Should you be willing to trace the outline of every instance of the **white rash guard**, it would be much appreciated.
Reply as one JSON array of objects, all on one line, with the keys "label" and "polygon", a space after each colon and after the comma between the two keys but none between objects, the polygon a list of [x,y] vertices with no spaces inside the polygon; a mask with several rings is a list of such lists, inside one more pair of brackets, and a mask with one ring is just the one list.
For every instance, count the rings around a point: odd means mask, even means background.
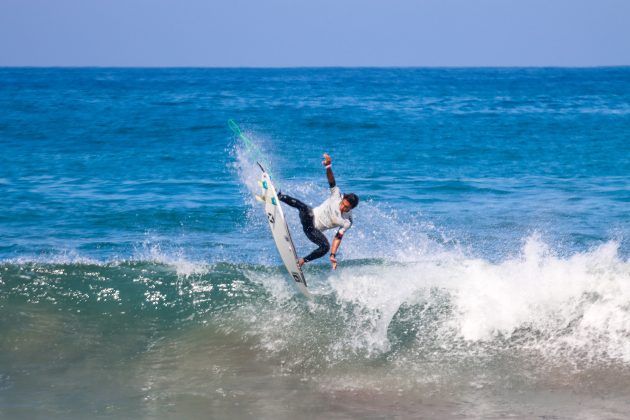
[{"label": "white rash guard", "polygon": [[314,223],[315,228],[320,231],[324,231],[336,227],[340,227],[338,234],[343,235],[352,225],[352,212],[350,211],[342,214],[339,208],[343,196],[338,186],[330,188],[330,197],[319,206],[313,209]]}]

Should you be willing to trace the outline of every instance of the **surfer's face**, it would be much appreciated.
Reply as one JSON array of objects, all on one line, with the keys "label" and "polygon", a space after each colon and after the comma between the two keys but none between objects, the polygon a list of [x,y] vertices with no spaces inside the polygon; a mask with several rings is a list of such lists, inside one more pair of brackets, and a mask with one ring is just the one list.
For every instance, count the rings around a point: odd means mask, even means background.
[{"label": "surfer's face", "polygon": [[339,208],[340,208],[341,213],[345,213],[350,211],[352,208],[349,201],[347,199],[343,199],[340,204]]}]

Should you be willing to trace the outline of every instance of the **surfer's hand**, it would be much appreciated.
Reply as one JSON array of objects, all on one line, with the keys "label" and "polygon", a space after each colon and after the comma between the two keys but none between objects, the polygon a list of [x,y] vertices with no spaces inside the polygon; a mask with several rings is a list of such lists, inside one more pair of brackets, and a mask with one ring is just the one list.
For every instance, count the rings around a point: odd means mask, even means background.
[{"label": "surfer's hand", "polygon": [[336,270],[337,264],[337,260],[335,256],[331,254],[330,256],[330,260],[332,267],[333,270]]},{"label": "surfer's hand", "polygon": [[298,261],[299,268],[300,267],[302,267],[305,263],[304,259],[302,258],[301,257]]},{"label": "surfer's hand", "polygon": [[322,161],[322,165],[325,166],[327,166],[331,164],[332,163],[332,159],[331,158],[328,154],[324,153],[323,155],[324,159],[324,161]]}]

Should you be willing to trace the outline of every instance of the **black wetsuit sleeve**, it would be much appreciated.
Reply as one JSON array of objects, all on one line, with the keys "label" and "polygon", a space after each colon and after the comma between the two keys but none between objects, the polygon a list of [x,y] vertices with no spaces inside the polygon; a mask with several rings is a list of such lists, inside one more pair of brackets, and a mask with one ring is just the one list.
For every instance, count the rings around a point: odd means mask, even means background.
[{"label": "black wetsuit sleeve", "polygon": [[329,186],[331,189],[335,187],[336,185],[336,181],[333,173],[331,168],[327,168],[326,170],[327,180],[328,180]]}]

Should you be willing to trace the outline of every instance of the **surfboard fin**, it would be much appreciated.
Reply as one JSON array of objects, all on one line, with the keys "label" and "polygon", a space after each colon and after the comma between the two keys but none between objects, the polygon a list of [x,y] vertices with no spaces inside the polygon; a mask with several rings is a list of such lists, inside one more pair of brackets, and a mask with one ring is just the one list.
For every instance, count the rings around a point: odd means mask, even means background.
[{"label": "surfboard fin", "polygon": [[265,198],[261,196],[257,195],[255,195],[256,200],[262,203],[265,203]]}]

